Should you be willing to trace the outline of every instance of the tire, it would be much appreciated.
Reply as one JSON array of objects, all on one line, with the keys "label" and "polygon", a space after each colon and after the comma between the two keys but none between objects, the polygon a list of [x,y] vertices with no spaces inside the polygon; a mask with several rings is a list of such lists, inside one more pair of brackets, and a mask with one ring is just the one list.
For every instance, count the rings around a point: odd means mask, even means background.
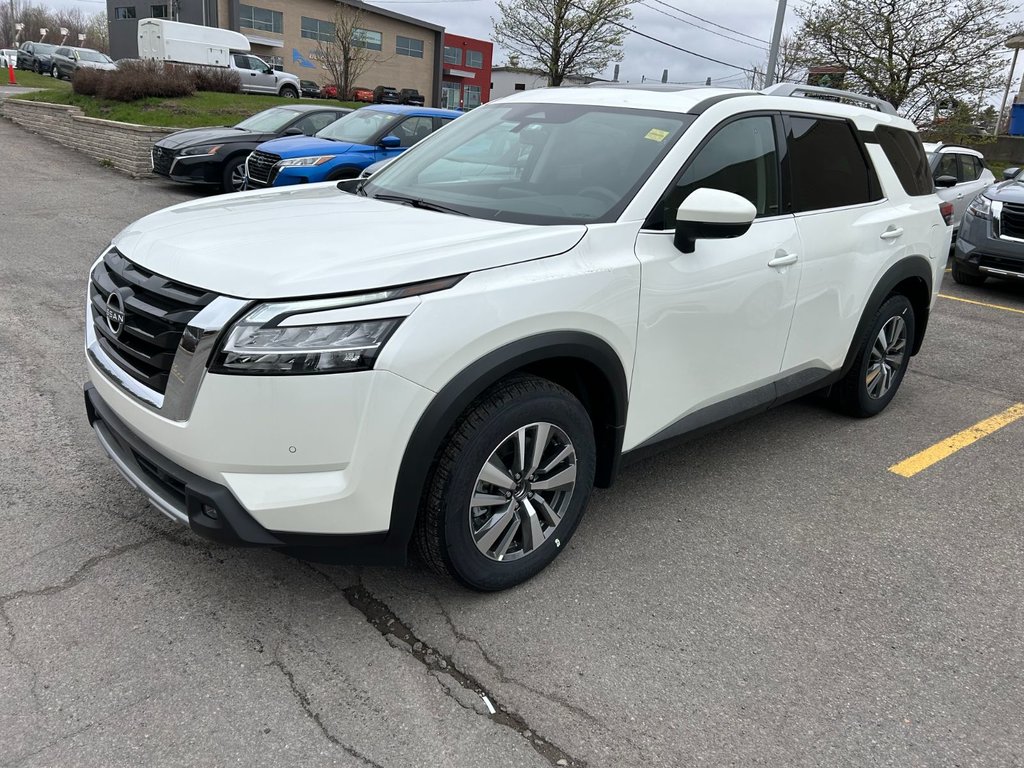
[{"label": "tire", "polygon": [[954,259],[952,267],[952,276],[954,281],[959,284],[967,286],[981,286],[986,280],[986,276],[968,272],[961,267],[958,261]]},{"label": "tire", "polygon": [[36,62],[35,67],[35,72],[41,76],[45,74],[45,71],[41,62]]},{"label": "tire", "polygon": [[286,85],[281,88],[279,95],[284,98],[288,98],[297,99],[299,95],[297,90],[292,85]]},{"label": "tire", "polygon": [[51,70],[51,76],[55,79],[61,79],[61,76],[59,70],[56,65],[52,65]]},{"label": "tire", "polygon": [[[485,592],[506,589],[527,580],[547,566],[569,542],[581,518],[592,491],[596,460],[593,426],[583,405],[567,390],[547,380],[527,375],[515,375],[492,386],[470,405],[446,437],[428,482],[414,538],[423,561],[435,572],[451,576],[468,587]],[[533,446],[543,440],[542,455],[534,458]],[[540,483],[552,482],[563,484],[540,490]],[[517,481],[514,474],[518,463],[523,477]],[[520,434],[526,450],[516,450]],[[471,499],[491,502],[473,507]]]},{"label": "tire", "polygon": [[[225,162],[222,174],[221,187],[222,191],[226,193],[241,191],[244,184],[244,168],[245,156],[239,156],[230,159]],[[236,187],[235,181],[240,182]],[[237,174],[241,172],[240,176]]]},{"label": "tire", "polygon": [[850,370],[833,388],[832,399],[839,410],[853,417],[864,418],[876,415],[886,408],[897,392],[908,367],[916,333],[915,315],[910,301],[903,295],[897,294],[889,297],[881,306],[860,339],[857,354]]}]

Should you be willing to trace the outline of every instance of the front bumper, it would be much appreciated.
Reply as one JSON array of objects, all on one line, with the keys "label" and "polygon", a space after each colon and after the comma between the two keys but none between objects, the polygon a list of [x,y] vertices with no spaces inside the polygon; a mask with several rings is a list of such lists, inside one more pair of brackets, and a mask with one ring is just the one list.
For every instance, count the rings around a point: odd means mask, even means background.
[{"label": "front bumper", "polygon": [[174,159],[166,172],[154,167],[153,173],[179,183],[202,185],[212,185],[221,183],[222,166],[220,162],[211,160],[209,155],[202,155],[198,156],[179,156]]},{"label": "front bumper", "polygon": [[1001,277],[1011,279],[1024,279],[1024,242],[998,237],[995,233],[992,220],[982,218],[967,212],[960,226],[955,243],[954,256],[959,268],[969,274],[982,276]]}]

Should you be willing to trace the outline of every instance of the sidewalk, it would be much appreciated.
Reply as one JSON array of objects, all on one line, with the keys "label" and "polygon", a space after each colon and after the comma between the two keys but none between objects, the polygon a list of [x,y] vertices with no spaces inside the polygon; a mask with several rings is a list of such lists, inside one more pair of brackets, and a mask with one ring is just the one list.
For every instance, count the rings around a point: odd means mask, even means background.
[{"label": "sidewalk", "polygon": [[42,89],[29,87],[13,86],[0,84],[0,100],[11,96],[38,91]]}]

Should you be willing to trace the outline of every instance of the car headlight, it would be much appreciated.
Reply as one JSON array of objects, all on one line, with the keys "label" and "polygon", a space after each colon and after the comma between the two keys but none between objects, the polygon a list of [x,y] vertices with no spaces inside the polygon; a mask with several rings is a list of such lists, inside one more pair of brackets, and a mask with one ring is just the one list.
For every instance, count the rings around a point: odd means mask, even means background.
[{"label": "car headlight", "polygon": [[182,150],[178,153],[182,156],[211,155],[215,154],[223,145],[205,145],[201,146],[191,147]]},{"label": "car headlight", "polygon": [[[459,275],[363,294],[294,302],[271,302],[257,305],[232,326],[223,341],[211,368],[212,372],[265,375],[334,373],[372,369],[380,350],[417,303],[395,301],[447,289],[458,283],[463,276]],[[366,313],[372,319],[349,320],[353,307],[371,306]]]},{"label": "car headlight", "polygon": [[318,166],[335,159],[335,156],[330,156],[299,157],[295,158],[284,159],[278,162],[278,167],[294,167],[299,166],[303,167],[312,166]]},{"label": "car headlight", "polygon": [[992,201],[981,193],[972,201],[968,208],[968,212],[981,218],[991,218]]}]

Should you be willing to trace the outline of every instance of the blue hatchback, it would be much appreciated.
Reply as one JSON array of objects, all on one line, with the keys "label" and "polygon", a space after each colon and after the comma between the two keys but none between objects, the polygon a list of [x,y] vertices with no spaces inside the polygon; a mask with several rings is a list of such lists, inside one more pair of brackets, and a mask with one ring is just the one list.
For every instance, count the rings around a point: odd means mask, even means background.
[{"label": "blue hatchback", "polygon": [[246,161],[247,188],[258,188],[337,180],[357,177],[364,168],[378,161],[394,157],[459,116],[459,111],[400,105],[375,105],[359,109],[334,122],[311,137],[288,137],[272,140],[259,145]]}]

